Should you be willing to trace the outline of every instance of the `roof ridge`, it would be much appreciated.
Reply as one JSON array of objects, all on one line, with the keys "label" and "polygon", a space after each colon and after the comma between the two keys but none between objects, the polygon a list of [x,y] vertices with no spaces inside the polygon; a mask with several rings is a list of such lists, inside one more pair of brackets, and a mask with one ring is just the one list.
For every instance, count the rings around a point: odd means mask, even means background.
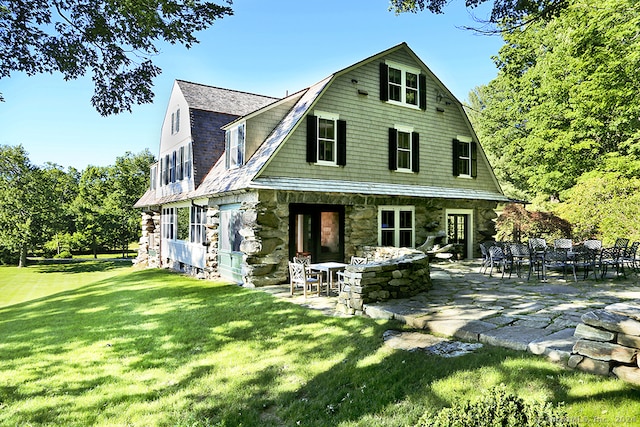
[{"label": "roof ridge", "polygon": [[208,88],[221,90],[243,94],[255,96],[277,100],[282,99],[282,98],[275,97],[267,95],[260,94],[239,90],[226,88],[195,82],[189,81],[182,79],[176,79],[175,78],[176,82],[180,82],[195,85],[204,87]]}]

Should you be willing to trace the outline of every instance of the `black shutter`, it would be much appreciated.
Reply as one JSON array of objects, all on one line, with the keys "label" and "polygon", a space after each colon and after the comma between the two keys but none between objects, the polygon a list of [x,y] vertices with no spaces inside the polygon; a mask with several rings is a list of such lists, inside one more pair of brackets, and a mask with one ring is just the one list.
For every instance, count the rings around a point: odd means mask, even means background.
[{"label": "black shutter", "polygon": [[389,81],[388,74],[388,66],[384,63],[380,63],[380,100],[385,101],[389,101],[389,89],[388,85]]},{"label": "black shutter", "polygon": [[427,99],[426,92],[427,94],[426,81],[426,77],[424,74],[420,74],[419,77],[419,106],[422,110],[426,110],[427,106]]},{"label": "black shutter", "polygon": [[341,166],[346,166],[346,121],[342,120],[338,120],[337,123],[337,164]]},{"label": "black shutter", "polygon": [[413,132],[412,135],[412,171],[416,173],[420,172],[419,171],[419,135],[417,132]]},{"label": "black shutter", "polygon": [[397,170],[397,130],[393,128],[389,128],[389,170]]},{"label": "black shutter", "polygon": [[477,144],[474,140],[470,143],[471,147],[471,175],[474,179],[475,178],[477,177]]},{"label": "black shutter", "polygon": [[306,159],[308,163],[317,163],[317,117],[312,115],[307,115],[307,146]]},{"label": "black shutter", "polygon": [[459,142],[457,139],[453,139],[452,144],[453,169],[453,175],[455,176],[459,176]]}]

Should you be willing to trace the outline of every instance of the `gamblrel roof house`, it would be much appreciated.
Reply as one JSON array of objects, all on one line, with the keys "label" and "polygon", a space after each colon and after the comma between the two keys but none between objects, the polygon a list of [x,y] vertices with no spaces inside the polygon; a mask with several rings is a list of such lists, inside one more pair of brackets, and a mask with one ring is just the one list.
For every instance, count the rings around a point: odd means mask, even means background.
[{"label": "gamblrel roof house", "polygon": [[220,277],[249,286],[262,286],[287,282],[288,261],[299,252],[309,254],[313,262],[346,261],[363,246],[416,247],[438,231],[466,257],[475,256],[478,242],[492,235],[496,206],[507,202],[461,104],[405,42],[351,65],[301,91],[281,99],[175,80],[162,128],[158,163],[151,167],[151,187],[135,205],[142,210],[142,233],[138,261],[152,267],[168,267],[203,277]]}]

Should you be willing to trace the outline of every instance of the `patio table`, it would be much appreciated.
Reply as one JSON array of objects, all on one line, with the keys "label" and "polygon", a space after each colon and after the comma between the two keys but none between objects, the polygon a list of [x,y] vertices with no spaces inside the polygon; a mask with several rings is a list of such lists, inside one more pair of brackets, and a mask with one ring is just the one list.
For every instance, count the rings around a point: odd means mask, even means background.
[{"label": "patio table", "polygon": [[335,273],[344,269],[348,264],[336,262],[323,262],[321,263],[313,263],[309,265],[310,269],[313,271],[317,271],[321,272],[326,273],[327,277],[327,296],[329,296],[330,290],[333,286]]}]

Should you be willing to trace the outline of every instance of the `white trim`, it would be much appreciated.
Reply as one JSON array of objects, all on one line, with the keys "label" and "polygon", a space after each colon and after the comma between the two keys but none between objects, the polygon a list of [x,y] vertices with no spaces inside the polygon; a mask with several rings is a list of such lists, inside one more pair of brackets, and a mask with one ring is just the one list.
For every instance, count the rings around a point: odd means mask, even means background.
[{"label": "white trim", "polygon": [[[388,103],[409,108],[420,110],[420,77],[422,70],[414,67],[388,60],[384,62],[390,69],[392,68],[401,71],[400,85],[393,84],[400,87],[400,100],[391,99],[391,94],[389,90],[389,96]],[[416,75],[416,87],[410,89],[415,90],[415,103],[410,103],[406,101],[407,89],[408,89],[407,82],[407,72]],[[389,77],[386,83],[390,85]]]},{"label": "white trim", "polygon": [[467,234],[467,247],[465,252],[472,257],[474,252],[473,253],[474,235],[474,209],[445,209],[444,218],[444,222],[446,231],[447,241],[448,239],[448,215],[469,215]]},{"label": "white trim", "polygon": [[[332,113],[316,110],[314,110],[314,115],[316,118],[316,127],[317,133],[315,137],[316,143],[316,165],[329,166],[337,166],[338,134],[338,126],[339,114]],[[329,161],[320,159],[320,120],[333,121],[333,160]],[[325,139],[322,140],[328,142],[331,140]]]},{"label": "white trim", "polygon": [[400,212],[407,211],[411,212],[411,247],[415,247],[415,206],[411,205],[402,205],[398,206],[394,205],[380,205],[378,208],[378,216],[377,220],[378,226],[378,245],[382,245],[382,211],[394,211],[394,225],[393,229],[394,233],[394,246],[399,247],[400,237],[400,230],[406,230],[406,228],[402,229],[400,227],[400,220],[399,216]]}]

